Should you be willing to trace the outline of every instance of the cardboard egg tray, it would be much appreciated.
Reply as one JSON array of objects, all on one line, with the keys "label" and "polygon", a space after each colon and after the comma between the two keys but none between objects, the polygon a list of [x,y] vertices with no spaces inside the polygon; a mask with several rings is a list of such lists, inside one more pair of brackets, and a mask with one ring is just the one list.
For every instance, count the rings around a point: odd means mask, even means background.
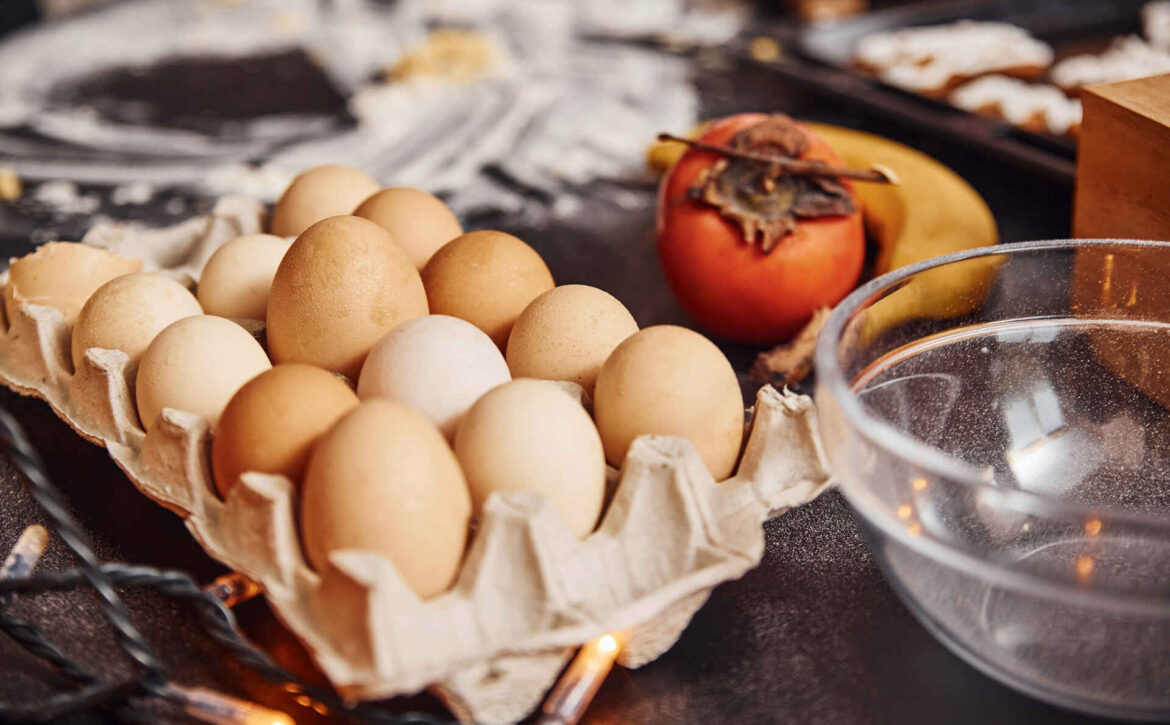
[{"label": "cardboard egg tray", "polygon": [[[758,564],[764,550],[763,521],[817,496],[829,483],[811,399],[766,387],[759,392],[738,474],[725,482],[714,482],[689,441],[648,435],[635,441],[598,529],[583,541],[573,536],[544,497],[522,492],[492,496],[471,539],[463,567],[451,591],[421,602],[383,557],[362,551],[335,551],[325,572],[306,565],[298,539],[293,483],[281,476],[247,473],[225,501],[216,496],[209,465],[210,432],[202,417],[168,408],[148,434],[138,425],[128,356],[118,351],[90,349],[76,372],[70,362],[70,330],[54,308],[26,304],[0,326],[0,381],[17,392],[42,398],[82,436],[104,447],[142,493],[184,517],[189,530],[211,556],[261,583],[276,615],[304,642],[322,671],[347,699],[380,699],[430,688],[464,722],[511,723],[533,711],[577,646],[603,634],[617,631],[623,644],[619,664],[632,668],[648,663],[670,648],[718,583],[737,578]],[[144,259],[145,267],[194,281],[211,251],[240,234],[260,231],[263,208],[256,201],[225,197],[209,214],[163,230],[109,224],[94,228],[84,241]]]}]

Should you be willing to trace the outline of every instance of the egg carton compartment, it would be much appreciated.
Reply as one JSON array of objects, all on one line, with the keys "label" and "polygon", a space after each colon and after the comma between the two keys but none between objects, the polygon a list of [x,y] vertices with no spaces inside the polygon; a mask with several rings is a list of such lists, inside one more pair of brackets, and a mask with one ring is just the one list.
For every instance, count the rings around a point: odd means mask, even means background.
[{"label": "egg carton compartment", "polygon": [[[716,483],[688,440],[647,435],[634,442],[600,526],[584,540],[577,540],[544,497],[524,492],[492,495],[472,536],[459,576],[450,591],[426,601],[419,600],[384,557],[361,551],[333,551],[327,570],[315,571],[306,564],[298,538],[294,485],[282,476],[246,473],[224,501],[216,495],[209,465],[210,430],[201,416],[167,408],[149,432],[143,432],[133,403],[130,359],[122,352],[89,348],[75,372],[70,359],[70,328],[55,308],[24,304],[10,320],[0,320],[0,380],[17,392],[42,398],[82,436],[104,447],[141,492],[184,517],[188,529],[210,555],[261,584],[274,612],[307,647],[320,669],[347,699],[377,699],[431,689],[462,721],[486,723],[516,722],[535,709],[577,646],[610,631],[620,633],[623,645],[619,663],[627,667],[644,666],[671,647],[717,584],[739,577],[759,563],[764,550],[763,521],[817,497],[830,483],[810,398],[766,387],[759,391],[737,475]],[[210,253],[236,235],[261,231],[263,207],[254,200],[224,197],[209,214],[163,230],[112,224],[97,226],[82,241],[144,259],[145,266],[193,283]]]}]

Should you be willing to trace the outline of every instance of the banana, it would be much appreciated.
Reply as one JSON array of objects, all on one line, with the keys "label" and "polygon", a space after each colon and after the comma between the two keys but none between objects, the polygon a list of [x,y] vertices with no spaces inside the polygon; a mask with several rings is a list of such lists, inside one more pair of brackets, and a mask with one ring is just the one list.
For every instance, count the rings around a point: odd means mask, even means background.
[{"label": "banana", "polygon": [[940,255],[997,243],[998,235],[994,218],[982,197],[958,175],[936,160],[916,150],[876,135],[826,124],[806,123],[812,130],[828,142],[848,166],[868,168],[876,164],[890,168],[898,177],[899,185],[854,183],[854,192],[863,209],[867,233],[878,243],[880,251],[875,263],[875,274],[881,274]]},{"label": "banana", "polygon": [[[848,167],[867,168],[878,165],[888,168],[899,178],[899,185],[854,183],[854,194],[862,208],[867,233],[880,248],[874,266],[875,276],[944,254],[996,244],[999,238],[994,218],[984,199],[956,173],[932,158],[906,146],[872,134],[826,124],[810,123],[805,124],[836,151]],[[970,313],[983,302],[1001,258],[993,255],[939,268],[916,275],[903,287],[874,304],[866,311],[863,334],[868,339],[909,319],[924,318],[944,319]]]}]

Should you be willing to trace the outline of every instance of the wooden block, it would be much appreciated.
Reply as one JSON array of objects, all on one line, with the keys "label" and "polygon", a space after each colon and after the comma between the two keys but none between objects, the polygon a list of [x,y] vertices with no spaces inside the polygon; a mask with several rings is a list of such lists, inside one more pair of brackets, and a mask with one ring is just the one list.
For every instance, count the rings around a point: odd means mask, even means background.
[{"label": "wooden block", "polygon": [[1084,114],[1079,145],[1074,220],[1074,236],[1082,238],[1125,238],[1170,241],[1170,74],[1092,87],[1083,92]]}]

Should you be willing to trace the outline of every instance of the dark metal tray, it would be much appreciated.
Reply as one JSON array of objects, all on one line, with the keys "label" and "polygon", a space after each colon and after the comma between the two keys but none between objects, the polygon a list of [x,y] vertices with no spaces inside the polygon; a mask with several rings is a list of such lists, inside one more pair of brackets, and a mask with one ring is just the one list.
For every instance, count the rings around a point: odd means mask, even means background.
[{"label": "dark metal tray", "polygon": [[1001,158],[1070,184],[1075,174],[1075,144],[1063,138],[1026,132],[1006,123],[956,109],[951,105],[898,89],[851,69],[852,50],[860,38],[873,32],[904,27],[947,23],[962,19],[1003,21],[1022,27],[1054,47],[1057,58],[1103,49],[1115,36],[1140,32],[1140,9],[1148,0],[947,0],[942,2],[922,3],[869,13],[833,23],[812,25],[796,30],[791,38],[800,58],[772,65],[779,72],[797,77],[818,89],[840,98],[843,102],[892,115],[922,131],[981,148]]}]

